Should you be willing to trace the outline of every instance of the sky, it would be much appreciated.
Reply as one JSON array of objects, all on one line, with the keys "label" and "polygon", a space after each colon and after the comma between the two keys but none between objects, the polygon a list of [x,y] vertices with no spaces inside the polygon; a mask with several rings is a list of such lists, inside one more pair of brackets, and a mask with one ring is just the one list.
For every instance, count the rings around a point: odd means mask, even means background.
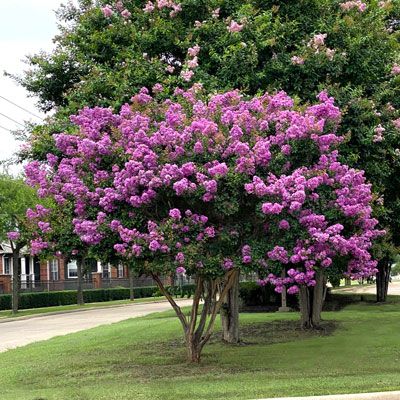
[{"label": "sky", "polygon": [[[3,74],[4,71],[19,75],[28,66],[22,61],[27,54],[35,54],[41,50],[50,51],[53,47],[52,39],[57,33],[56,17],[54,11],[66,0],[0,0],[0,14],[1,18],[0,31],[0,150],[0,160],[8,159],[19,147],[20,143],[16,142],[9,130],[13,130],[19,127],[17,122],[32,121],[37,122],[41,120],[5,101],[5,98],[41,117],[45,116],[36,107],[37,99],[28,96],[25,90]],[[13,166],[9,172],[17,173],[21,170],[21,166]]]}]

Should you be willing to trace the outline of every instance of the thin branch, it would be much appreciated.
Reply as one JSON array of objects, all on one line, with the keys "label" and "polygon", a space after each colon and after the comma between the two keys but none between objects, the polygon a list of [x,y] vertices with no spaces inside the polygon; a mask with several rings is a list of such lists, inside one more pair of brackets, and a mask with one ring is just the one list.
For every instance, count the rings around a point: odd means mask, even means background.
[{"label": "thin branch", "polygon": [[200,318],[199,324],[197,328],[195,333],[196,339],[200,339],[204,330],[208,314],[212,301],[212,290],[211,285],[205,296],[202,312]]},{"label": "thin branch", "polygon": [[167,299],[168,300],[175,311],[186,333],[188,326],[187,320],[181,309],[174,300],[172,296],[170,294],[165,288],[161,280],[158,275],[154,274],[151,274],[153,278],[156,282],[159,288],[162,293]]},{"label": "thin branch", "polygon": [[196,288],[193,299],[193,304],[191,312],[190,322],[189,329],[189,335],[193,335],[196,326],[197,318],[197,314],[200,300],[203,289],[203,280],[201,276],[196,276]]}]

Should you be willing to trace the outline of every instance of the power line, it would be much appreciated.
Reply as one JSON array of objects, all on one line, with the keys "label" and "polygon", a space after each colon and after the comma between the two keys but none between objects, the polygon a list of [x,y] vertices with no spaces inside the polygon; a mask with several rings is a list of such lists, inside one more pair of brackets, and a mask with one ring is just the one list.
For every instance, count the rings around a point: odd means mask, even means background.
[{"label": "power line", "polygon": [[23,107],[6,98],[5,97],[0,95],[0,99],[1,98],[11,104],[28,113],[37,118],[41,120],[43,120],[44,119]]},{"label": "power line", "polygon": [[0,112],[0,115],[19,125],[23,127],[26,127],[23,124],[8,116],[7,115]]},{"label": "power line", "polygon": [[12,133],[12,131],[11,130],[0,125],[0,128],[9,132]]}]

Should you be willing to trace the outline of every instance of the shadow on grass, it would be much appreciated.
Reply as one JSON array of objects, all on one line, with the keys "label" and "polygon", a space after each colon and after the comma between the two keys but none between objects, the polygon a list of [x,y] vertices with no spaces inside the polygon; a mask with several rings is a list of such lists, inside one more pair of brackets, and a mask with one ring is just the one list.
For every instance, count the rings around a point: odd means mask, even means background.
[{"label": "shadow on grass", "polygon": [[[174,379],[178,378],[187,379],[200,373],[222,375],[249,372],[249,365],[245,364],[241,366],[239,362],[235,366],[221,362],[221,353],[227,352],[227,348],[239,358],[244,348],[252,348],[256,350],[265,346],[280,343],[296,342],[307,339],[332,335],[339,326],[337,321],[323,321],[321,330],[301,330],[298,321],[272,321],[250,324],[242,324],[241,329],[241,343],[234,345],[223,343],[221,339],[221,331],[214,333],[205,347],[200,364],[186,363],[184,340],[180,338],[154,342],[139,349],[134,349],[136,360],[140,360],[140,364],[134,361],[126,363],[113,365],[113,369],[129,371],[129,375],[144,383],[157,379]],[[126,353],[132,350],[126,347]]]}]

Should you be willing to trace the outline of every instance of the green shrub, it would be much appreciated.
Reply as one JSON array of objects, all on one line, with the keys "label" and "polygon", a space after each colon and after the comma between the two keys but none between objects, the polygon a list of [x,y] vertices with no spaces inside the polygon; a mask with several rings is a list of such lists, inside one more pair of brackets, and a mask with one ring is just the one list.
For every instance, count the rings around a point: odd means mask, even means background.
[{"label": "green shrub", "polygon": [[[26,309],[46,307],[75,304],[77,300],[77,291],[53,291],[51,292],[21,293],[20,298],[20,309]],[[85,303],[104,302],[115,300],[120,300],[129,299],[130,295],[130,291],[129,288],[107,288],[103,289],[98,289],[84,290],[84,299]],[[157,287],[140,287],[134,289],[135,298],[142,298],[153,297],[156,295]],[[0,296],[0,310],[11,309],[11,294],[5,294]]]}]

